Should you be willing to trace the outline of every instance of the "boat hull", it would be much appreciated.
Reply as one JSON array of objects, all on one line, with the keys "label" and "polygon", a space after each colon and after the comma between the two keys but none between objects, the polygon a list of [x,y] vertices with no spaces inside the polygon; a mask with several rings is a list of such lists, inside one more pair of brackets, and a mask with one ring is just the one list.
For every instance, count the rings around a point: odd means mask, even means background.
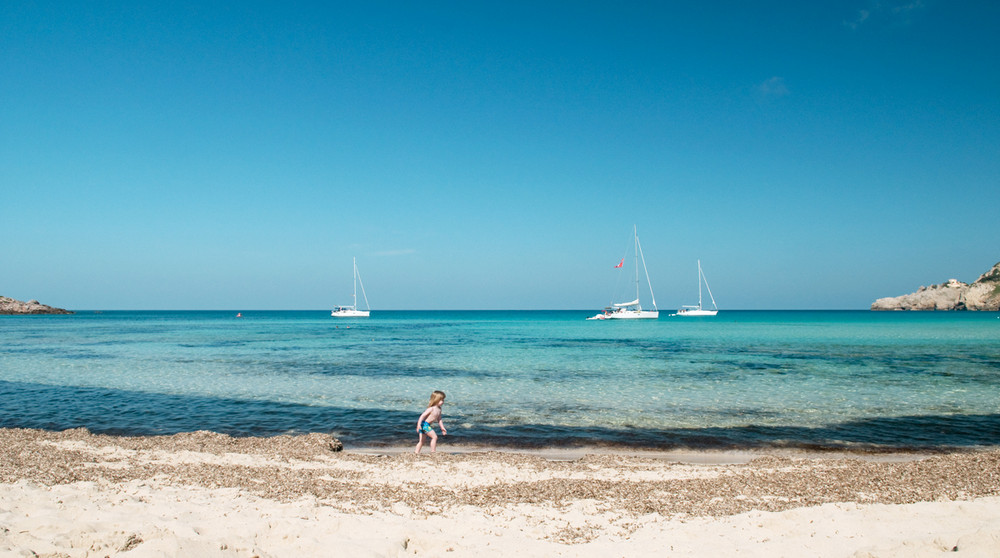
[{"label": "boat hull", "polygon": [[622,311],[614,312],[604,315],[604,319],[658,319],[659,314],[658,311],[644,311],[640,310],[638,311]]},{"label": "boat hull", "polygon": [[718,312],[717,310],[705,310],[701,309],[689,310],[682,310],[677,310],[676,316],[693,317],[716,316]]},{"label": "boat hull", "polygon": [[370,313],[369,311],[355,310],[335,310],[330,313],[332,317],[348,318],[361,317],[369,317]]}]

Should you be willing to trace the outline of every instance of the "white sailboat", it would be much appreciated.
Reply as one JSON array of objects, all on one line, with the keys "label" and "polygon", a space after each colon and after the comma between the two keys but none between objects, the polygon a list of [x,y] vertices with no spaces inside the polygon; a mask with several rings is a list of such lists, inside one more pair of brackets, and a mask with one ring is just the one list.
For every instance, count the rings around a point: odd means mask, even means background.
[{"label": "white sailboat", "polygon": [[[637,234],[637,228],[634,224],[635,274],[635,299],[629,302],[613,303],[602,312],[586,319],[591,320],[626,319],[658,319],[658,313],[648,273]],[[643,310],[640,304],[639,289],[640,276],[639,271],[639,263],[641,259],[652,303],[654,310]],[[624,260],[617,267],[623,266]]]},{"label": "white sailboat", "polygon": [[[698,260],[699,288],[699,300],[697,306],[685,306],[677,311],[676,316],[696,317],[701,316],[717,316],[718,310],[707,281],[700,265],[700,260]],[[712,309],[704,309],[702,303],[702,291],[701,286],[703,282],[709,293],[712,303]]]},{"label": "white sailboat", "polygon": [[[331,316],[336,317],[369,317],[370,313],[370,309],[358,269],[356,262],[356,258],[354,258],[354,283],[353,304],[349,306],[337,306],[331,311]],[[366,308],[365,310],[357,310],[357,299],[356,297],[357,286],[360,281]]]}]

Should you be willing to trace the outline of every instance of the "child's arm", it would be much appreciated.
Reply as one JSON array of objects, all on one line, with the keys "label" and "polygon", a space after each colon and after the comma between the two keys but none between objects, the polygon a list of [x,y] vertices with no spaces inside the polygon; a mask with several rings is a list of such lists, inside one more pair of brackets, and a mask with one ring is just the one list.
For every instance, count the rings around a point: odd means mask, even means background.
[{"label": "child's arm", "polygon": [[442,433],[442,435],[447,435],[447,430],[443,422],[443,418],[439,418],[438,421],[438,425],[440,426]]}]

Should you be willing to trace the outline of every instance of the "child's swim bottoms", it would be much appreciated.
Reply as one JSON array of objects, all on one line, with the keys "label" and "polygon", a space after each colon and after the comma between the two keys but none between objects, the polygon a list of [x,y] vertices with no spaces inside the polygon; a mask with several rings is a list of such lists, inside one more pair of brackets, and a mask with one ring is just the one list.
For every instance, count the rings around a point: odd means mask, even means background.
[{"label": "child's swim bottoms", "polygon": [[434,433],[434,431],[430,424],[431,423],[429,423],[425,421],[421,423],[421,429],[420,427],[421,432],[428,434]]}]

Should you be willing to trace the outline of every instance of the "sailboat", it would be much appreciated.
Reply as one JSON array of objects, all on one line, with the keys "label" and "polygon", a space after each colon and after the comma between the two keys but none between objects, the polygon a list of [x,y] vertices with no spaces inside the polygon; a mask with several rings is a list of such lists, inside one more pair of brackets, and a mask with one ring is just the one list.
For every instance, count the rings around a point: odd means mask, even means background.
[{"label": "sailboat", "polygon": [[[633,230],[634,234],[635,264],[635,299],[629,302],[613,303],[602,312],[586,319],[591,320],[626,319],[658,319],[658,313],[646,266],[637,234],[637,228],[634,224]],[[649,287],[653,310],[643,310],[640,304],[639,291],[640,276],[639,271],[639,263],[641,259],[646,282]],[[624,266],[624,257],[621,262],[617,267]]]},{"label": "sailboat", "polygon": [[[354,304],[347,306],[337,306],[331,311],[331,316],[336,317],[369,317],[370,311],[365,291],[360,276],[356,262],[356,258],[354,258],[354,291],[353,298]],[[366,308],[365,310],[357,310],[357,299],[356,297],[357,286],[360,281]]]},{"label": "sailboat", "polygon": [[[700,260],[698,260],[699,288],[699,300],[697,306],[685,306],[677,311],[676,316],[686,316],[690,317],[705,316],[717,316],[718,310],[707,281],[700,265]],[[709,293],[712,303],[712,310],[704,309],[702,303],[702,291],[701,286],[703,282]]]}]

